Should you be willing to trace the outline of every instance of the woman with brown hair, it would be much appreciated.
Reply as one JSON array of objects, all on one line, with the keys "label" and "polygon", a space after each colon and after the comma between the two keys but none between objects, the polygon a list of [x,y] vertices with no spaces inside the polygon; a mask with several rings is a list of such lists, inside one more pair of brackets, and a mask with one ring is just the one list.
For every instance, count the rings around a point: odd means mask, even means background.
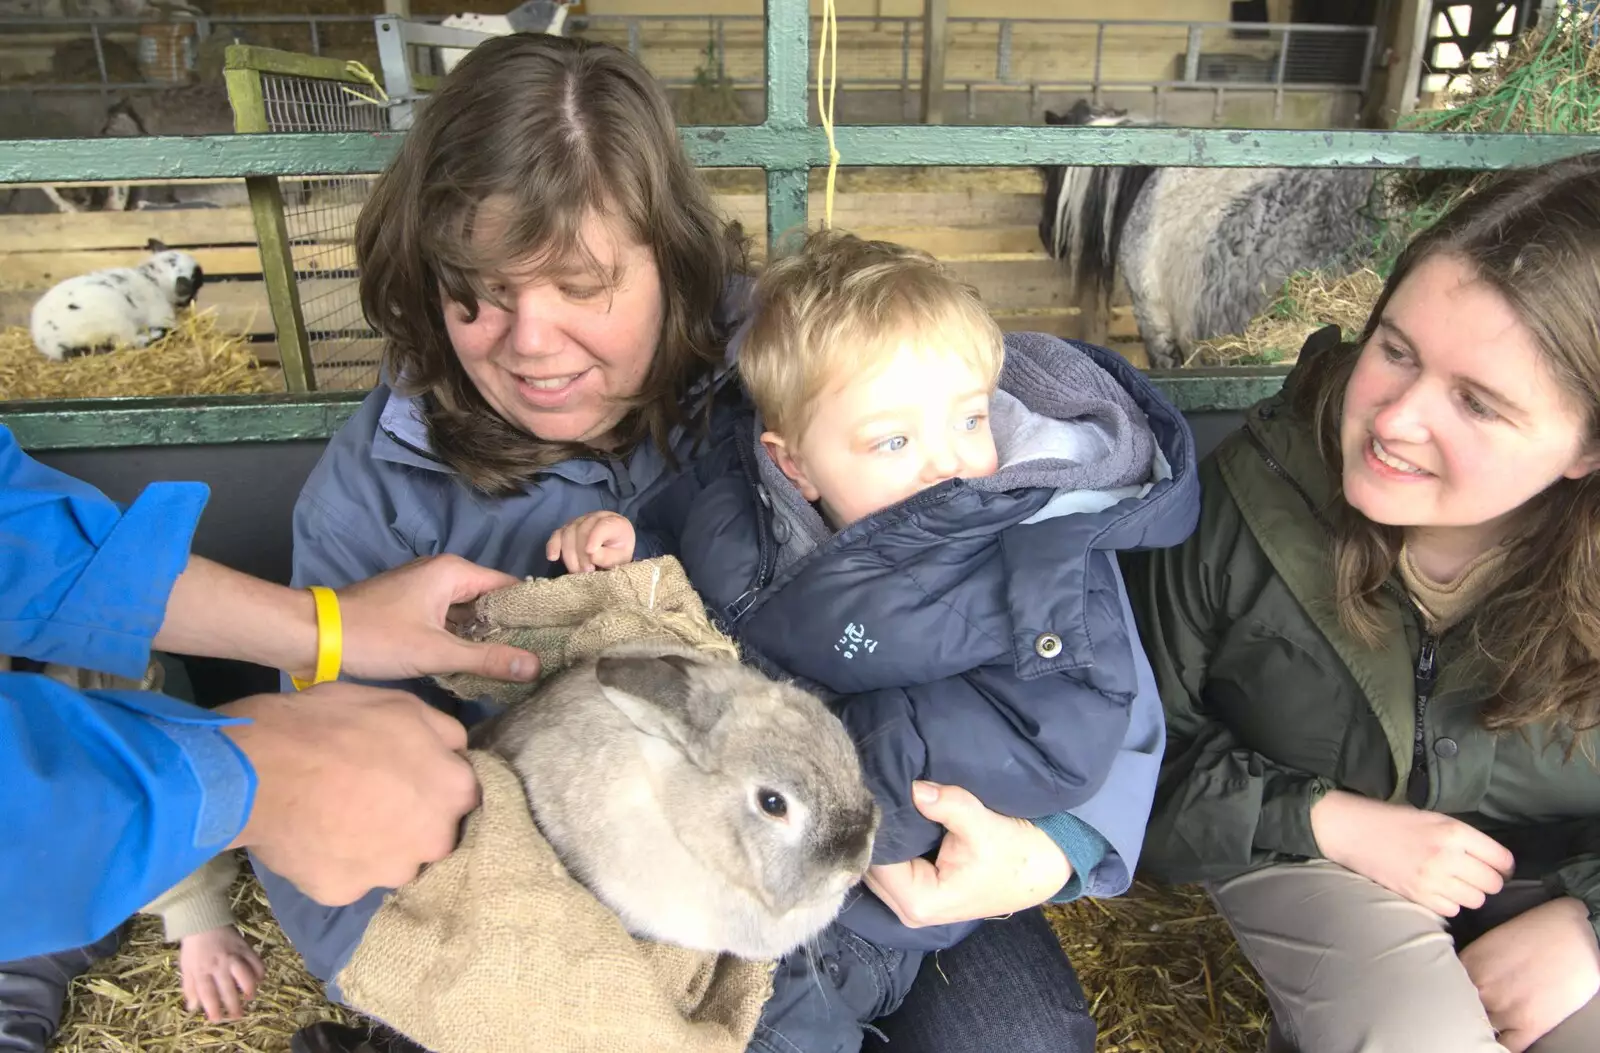
[{"label": "woman with brown hair", "polygon": [[[562,524],[596,510],[620,511],[657,535],[674,536],[705,475],[736,451],[729,438],[743,399],[727,365],[743,284],[742,246],[718,216],[681,147],[667,97],[638,61],[611,46],[538,35],[513,35],[486,42],[468,55],[429,99],[359,220],[357,235],[363,308],[385,341],[384,380],[336,435],[303,490],[294,513],[293,584],[337,586],[431,553],[451,552],[519,577],[561,572],[546,556],[545,542]],[[898,1049],[940,1051],[1090,1049],[1094,1028],[1069,964],[1035,905],[1060,892],[1072,876],[1067,851],[1042,826],[996,815],[952,787],[944,822],[966,855],[942,859],[937,882],[907,891],[902,906],[929,924],[1017,913],[987,925],[915,980],[905,1009],[882,1023]],[[818,1012],[775,997],[756,1032],[759,1049],[827,1053],[860,1047],[863,1023],[892,1013],[905,993],[884,981],[894,965],[811,949],[807,987],[867,1003],[863,1020],[839,1018],[838,999]],[[256,867],[281,924],[316,976],[333,979],[359,943],[384,892],[339,910],[320,907],[259,863]],[[1118,757],[1148,786],[1161,739],[1152,690],[1147,731]],[[1134,862],[1109,849],[1077,886],[1095,890],[1126,877]],[[325,1024],[297,1037],[297,1050],[337,1050],[366,1040]],[[402,686],[457,712],[438,690],[415,680]]]},{"label": "woman with brown hair", "polygon": [[1167,711],[1169,740],[1145,857],[1151,870],[1172,881],[1204,881],[1264,981],[1274,1013],[1273,1050],[1444,1052],[1600,1049],[1600,782],[1592,735],[1600,715],[1600,275],[1600,157],[1590,155],[1500,177],[1413,241],[1398,261],[1357,343],[1340,344],[1335,330],[1311,338],[1283,392],[1259,405],[1201,468],[1205,495],[1200,528],[1185,546],[1143,556],[1130,566],[1130,588]]}]

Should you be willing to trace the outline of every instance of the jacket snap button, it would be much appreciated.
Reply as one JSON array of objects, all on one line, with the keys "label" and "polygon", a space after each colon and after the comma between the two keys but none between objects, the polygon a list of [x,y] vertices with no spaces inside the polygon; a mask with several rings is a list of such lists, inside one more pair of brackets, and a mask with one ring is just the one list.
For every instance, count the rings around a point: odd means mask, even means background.
[{"label": "jacket snap button", "polygon": [[1035,643],[1035,651],[1041,658],[1052,658],[1060,654],[1062,647],[1062,639],[1056,634],[1047,632],[1039,635]]},{"label": "jacket snap button", "polygon": [[1455,739],[1444,737],[1436,740],[1434,746],[1435,753],[1442,758],[1450,758],[1456,756],[1459,752],[1459,746]]},{"label": "jacket snap button", "polygon": [[824,958],[825,970],[831,978],[838,980],[841,970],[839,961],[834,956],[828,956]]}]

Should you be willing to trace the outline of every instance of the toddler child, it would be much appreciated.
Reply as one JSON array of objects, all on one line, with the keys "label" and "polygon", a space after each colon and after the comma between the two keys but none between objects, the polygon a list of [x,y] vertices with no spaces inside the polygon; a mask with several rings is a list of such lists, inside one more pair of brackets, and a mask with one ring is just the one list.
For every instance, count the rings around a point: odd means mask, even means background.
[{"label": "toddler child", "polygon": [[[1135,853],[1070,812],[1095,796],[1124,741],[1135,694],[1151,683],[1116,564],[1117,549],[1177,544],[1192,530],[1199,506],[1194,486],[1174,486],[1168,452],[1191,459],[1183,422],[1139,373],[1113,354],[1036,334],[1003,336],[975,293],[924,252],[823,231],[761,274],[738,349],[738,369],[756,410],[736,464],[706,484],[676,540],[652,537],[615,513],[594,513],[570,522],[549,539],[548,555],[576,571],[612,567],[643,552],[673,551],[748,661],[828,698],[860,747],[865,774],[883,810],[873,864],[893,864],[932,852],[943,832],[911,803],[915,780],[965,787],[995,812],[1038,821],[1064,851],[1074,874],[1062,897],[1078,895],[1107,852]],[[951,945],[977,923],[911,929],[864,888],[809,957],[822,961],[834,992],[807,976],[802,954],[781,967],[764,1022],[799,1049],[848,1048],[817,1037],[825,1030],[860,1026],[899,1004],[924,951]],[[1141,832],[1155,773],[1147,765],[1126,804]]]}]

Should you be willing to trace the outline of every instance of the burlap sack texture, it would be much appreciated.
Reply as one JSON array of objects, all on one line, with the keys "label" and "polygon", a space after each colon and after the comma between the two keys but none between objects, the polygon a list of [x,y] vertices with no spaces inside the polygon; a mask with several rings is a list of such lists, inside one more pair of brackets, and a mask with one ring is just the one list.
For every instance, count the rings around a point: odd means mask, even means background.
[{"label": "burlap sack texture", "polygon": [[[482,805],[470,815],[458,849],[387,899],[337,982],[348,1003],[439,1053],[742,1053],[771,990],[771,965],[633,939],[613,913],[568,875],[532,821],[520,780],[502,758],[476,750],[468,754],[482,786]],[[737,649],[712,626],[677,561],[666,557],[602,572],[527,582],[479,600],[472,636],[526,647],[540,656],[546,676],[622,641],[657,639],[681,642],[735,659]],[[454,676],[440,682],[468,698],[488,694],[508,704],[529,694],[530,687]]]},{"label": "burlap sack texture", "polygon": [[[530,580],[482,597],[476,604],[476,621],[462,631],[473,639],[506,643],[538,654],[544,676],[591,657],[615,643],[657,640],[682,643],[737,661],[738,651],[732,641],[712,626],[680,563],[671,556],[626,564],[609,571]],[[463,698],[487,697],[507,706],[528,696],[534,688],[526,684],[506,683],[468,674],[437,678],[449,691]]]}]

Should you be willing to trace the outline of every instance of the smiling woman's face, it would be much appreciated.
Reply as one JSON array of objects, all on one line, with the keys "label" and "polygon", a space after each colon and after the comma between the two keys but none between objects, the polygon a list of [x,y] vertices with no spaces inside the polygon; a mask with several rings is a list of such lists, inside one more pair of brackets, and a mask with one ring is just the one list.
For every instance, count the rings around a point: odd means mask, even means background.
[{"label": "smiling woman's face", "polygon": [[597,269],[581,268],[562,273],[528,270],[485,276],[504,308],[482,300],[476,319],[468,321],[466,309],[445,297],[443,307],[447,332],[463,368],[489,405],[504,419],[542,441],[602,444],[626,411],[625,401],[640,392],[652,363],[662,328],[664,305],[658,270],[651,249],[635,242],[618,219],[591,212],[581,225],[581,238]]},{"label": "smiling woman's face", "polygon": [[1341,431],[1344,494],[1351,505],[1374,522],[1400,527],[1475,528],[1498,522],[1561,478],[1578,478],[1593,470],[1597,460],[1587,448],[1588,418],[1558,384],[1535,338],[1504,297],[1457,256],[1439,255],[1421,262],[1396,288],[1370,341],[1363,347],[1345,392]]}]

